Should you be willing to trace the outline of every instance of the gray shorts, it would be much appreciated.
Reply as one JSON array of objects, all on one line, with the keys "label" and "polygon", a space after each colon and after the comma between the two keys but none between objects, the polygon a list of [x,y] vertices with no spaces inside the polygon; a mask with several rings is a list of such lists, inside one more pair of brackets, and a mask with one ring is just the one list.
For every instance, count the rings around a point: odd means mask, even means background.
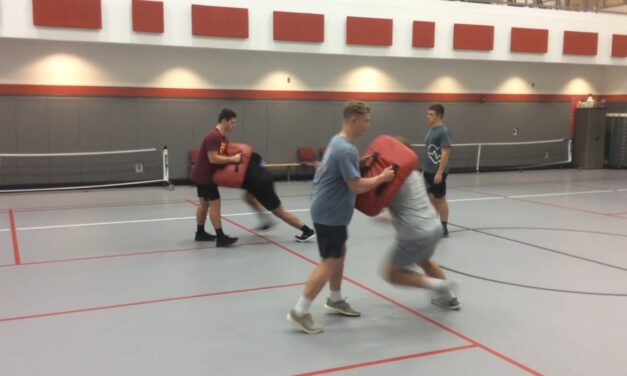
[{"label": "gray shorts", "polygon": [[429,232],[425,232],[424,236],[410,240],[403,240],[397,239],[392,249],[390,260],[392,264],[400,268],[405,269],[411,268],[415,264],[420,261],[430,259],[433,255],[436,246],[442,235],[442,231],[441,227]]}]

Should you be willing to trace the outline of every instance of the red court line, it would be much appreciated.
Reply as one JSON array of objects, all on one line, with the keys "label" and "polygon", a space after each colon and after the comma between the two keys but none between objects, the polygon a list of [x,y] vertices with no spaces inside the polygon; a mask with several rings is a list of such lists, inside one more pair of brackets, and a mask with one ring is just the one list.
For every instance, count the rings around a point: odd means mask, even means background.
[{"label": "red court line", "polygon": [[622,217],[611,214],[603,213],[589,210],[574,208],[566,206],[561,205],[542,202],[532,200],[528,199],[518,198],[509,198],[509,199],[526,202],[532,203],[540,205],[553,207],[565,209],[575,211],[591,214],[605,216],[613,218],[623,219],[627,219],[627,218]]},{"label": "red court line", "polygon": [[20,265],[21,263],[17,234],[15,222],[15,218],[14,214],[13,209],[9,209],[9,213],[11,230],[13,246],[14,256],[15,265]]},{"label": "red court line", "polygon": [[[343,279],[365,290],[382,299],[387,301],[408,312],[440,328],[457,337],[462,339],[479,348],[494,355],[511,364],[534,375],[542,375],[542,374],[476,341],[424,315],[419,312],[408,307],[352,279],[344,275]],[[290,253],[314,265],[319,265],[315,261],[292,250],[287,247],[268,238],[228,218],[222,218],[226,221],[249,232]]]},{"label": "red court line", "polygon": [[414,354],[390,358],[367,362],[332,368],[321,370],[298,374],[293,376],[311,376],[332,373],[359,368],[368,367],[388,363],[411,359],[436,355],[446,353],[464,350],[477,347],[473,344],[467,345],[437,350]]},{"label": "red court line", "polygon": [[521,201],[547,206],[555,207],[570,210],[582,212],[590,214],[598,215],[607,216],[614,218],[627,219],[619,216],[614,213],[603,213],[589,210],[574,208],[566,206],[555,204],[551,204],[533,200],[529,199],[510,197],[503,195],[496,195],[489,193],[460,188],[454,187],[450,187],[453,189],[464,191],[491,196],[498,197],[502,197],[506,199]]},{"label": "red court line", "polygon": [[187,300],[209,297],[223,295],[251,292],[282,288],[300,286],[304,285],[304,283],[293,283],[289,284],[285,284],[261,287],[208,293],[185,296],[158,299],[119,304],[94,307],[90,308],[70,310],[37,314],[22,316],[9,317],[5,318],[0,318],[0,322],[5,322],[23,320],[46,317],[65,315],[114,309],[135,306],[153,304],[176,301]]},{"label": "red court line", "polygon": [[[217,249],[216,245],[207,247],[200,247],[188,248],[174,249],[155,251],[149,251],[129,253],[123,253],[107,255],[78,257],[74,258],[55,259],[29,262],[23,262],[19,265],[13,264],[4,264],[0,265],[0,268],[14,267],[31,265],[50,264],[83,261],[117,258],[136,256],[155,255],[168,253],[189,252],[212,249]],[[264,242],[239,243],[234,247],[258,245],[264,245],[268,243],[264,241]]]},{"label": "red court line", "polygon": [[479,194],[485,195],[493,197],[505,198],[504,196],[490,193],[477,191],[469,189],[457,187],[453,187],[449,186],[449,189],[459,190],[462,191]]}]

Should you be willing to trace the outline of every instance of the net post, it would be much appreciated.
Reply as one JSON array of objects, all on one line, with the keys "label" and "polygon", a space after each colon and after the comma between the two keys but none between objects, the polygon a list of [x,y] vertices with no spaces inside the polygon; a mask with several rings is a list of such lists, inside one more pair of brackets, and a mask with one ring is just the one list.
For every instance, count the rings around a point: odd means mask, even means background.
[{"label": "net post", "polygon": [[568,163],[571,163],[572,161],[572,139],[568,139]]},{"label": "net post", "polygon": [[163,146],[162,154],[163,162],[163,178],[164,182],[168,184],[170,183],[169,178],[169,166],[168,151],[167,146]]},{"label": "net post", "polygon": [[480,163],[480,159],[481,155],[482,145],[480,144],[479,143],[478,148],[476,164],[475,170],[476,168],[476,173],[478,173],[480,169],[479,167]]}]

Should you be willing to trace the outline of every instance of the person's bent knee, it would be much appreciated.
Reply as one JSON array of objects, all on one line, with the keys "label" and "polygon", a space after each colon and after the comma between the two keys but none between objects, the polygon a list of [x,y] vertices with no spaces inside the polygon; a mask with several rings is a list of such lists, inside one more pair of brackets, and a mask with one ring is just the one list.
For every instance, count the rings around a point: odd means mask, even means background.
[{"label": "person's bent knee", "polygon": [[394,282],[393,281],[394,275],[394,266],[391,264],[386,264],[382,270],[381,271],[381,277],[386,281],[390,283]]}]

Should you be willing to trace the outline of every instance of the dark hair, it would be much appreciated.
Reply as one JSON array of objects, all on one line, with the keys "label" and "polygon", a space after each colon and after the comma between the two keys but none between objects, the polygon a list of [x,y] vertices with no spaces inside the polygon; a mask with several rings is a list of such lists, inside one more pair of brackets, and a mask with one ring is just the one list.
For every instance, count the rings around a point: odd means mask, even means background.
[{"label": "dark hair", "polygon": [[433,104],[427,109],[433,111],[441,118],[445,117],[444,116],[444,107],[440,104]]},{"label": "dark hair", "polygon": [[233,118],[235,118],[237,117],[236,113],[232,110],[225,108],[226,109],[222,109],[218,119],[218,122],[222,122],[224,120],[229,121]]},{"label": "dark hair", "polygon": [[364,115],[370,113],[370,109],[368,105],[362,102],[350,102],[345,105],[343,112],[343,116],[345,121],[347,121],[351,118],[355,116],[359,116]]}]

